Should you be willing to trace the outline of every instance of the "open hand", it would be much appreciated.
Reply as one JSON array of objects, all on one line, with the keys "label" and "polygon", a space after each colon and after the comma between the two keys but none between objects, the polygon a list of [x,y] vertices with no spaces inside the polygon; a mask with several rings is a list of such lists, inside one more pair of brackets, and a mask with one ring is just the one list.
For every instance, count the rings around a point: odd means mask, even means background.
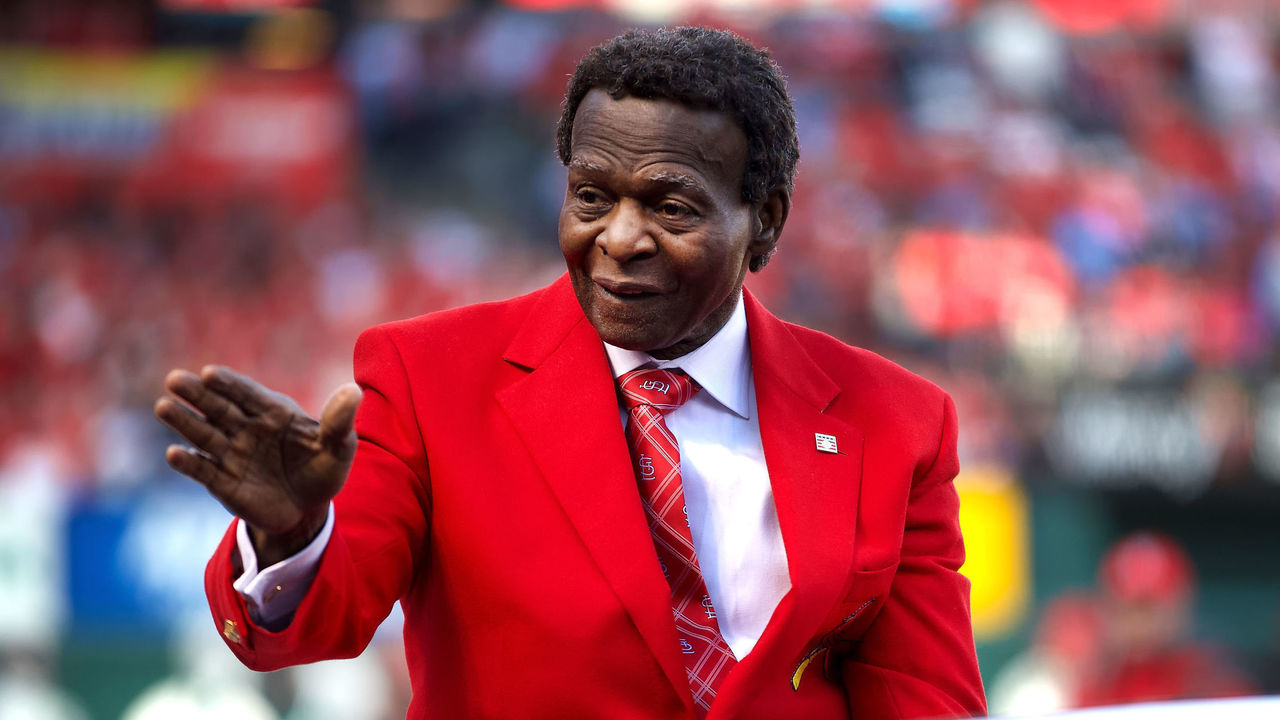
[{"label": "open hand", "polygon": [[176,368],[165,377],[165,393],[154,406],[156,417],[180,434],[192,446],[172,445],[166,449],[166,460],[173,469],[198,481],[232,513],[248,523],[262,568],[303,548],[324,524],[328,504],[344,483],[357,447],[354,419],[362,394],[355,384],[342,385],[328,400],[318,421],[308,415],[288,396],[269,390],[249,378],[222,366],[204,366],[199,375]]}]

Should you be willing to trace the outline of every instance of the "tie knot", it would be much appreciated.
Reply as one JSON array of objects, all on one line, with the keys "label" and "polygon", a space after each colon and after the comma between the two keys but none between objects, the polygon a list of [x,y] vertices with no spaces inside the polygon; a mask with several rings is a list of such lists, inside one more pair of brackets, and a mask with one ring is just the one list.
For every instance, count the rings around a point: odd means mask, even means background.
[{"label": "tie knot", "polygon": [[681,370],[651,369],[638,369],[625,374],[618,379],[618,384],[628,411],[642,405],[652,406],[664,414],[679,407],[689,400],[701,387]]}]

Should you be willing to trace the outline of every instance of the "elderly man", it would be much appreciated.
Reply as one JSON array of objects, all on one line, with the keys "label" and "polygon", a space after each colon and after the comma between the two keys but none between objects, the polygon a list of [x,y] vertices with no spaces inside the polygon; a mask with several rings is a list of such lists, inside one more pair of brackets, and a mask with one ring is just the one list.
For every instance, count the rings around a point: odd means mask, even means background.
[{"label": "elderly man", "polygon": [[442,312],[370,329],[356,343],[354,385],[338,390],[315,421],[290,401],[223,367],[171,372],[155,413],[195,447],[169,447],[169,464],[200,482],[237,517],[207,568],[206,586],[215,620],[233,653],[259,670],[360,653],[395,601],[403,603],[413,718],[905,718],[979,714],[985,706],[973,648],[957,512],[955,409],[942,390],[872,354],[775,318],[742,288],[745,275],[767,263],[787,219],[798,152],[793,110],[779,70],[766,53],[723,31],[683,28],[629,33],[588,52],[571,79],[556,139],[569,178],[558,231],[568,275],[525,297]]}]

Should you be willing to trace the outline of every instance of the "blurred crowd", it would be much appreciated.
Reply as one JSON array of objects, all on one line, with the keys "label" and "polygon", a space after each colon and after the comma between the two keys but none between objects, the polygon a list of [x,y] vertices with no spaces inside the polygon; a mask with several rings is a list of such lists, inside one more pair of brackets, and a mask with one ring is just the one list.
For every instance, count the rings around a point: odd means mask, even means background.
[{"label": "blurred crowd", "polygon": [[[679,21],[725,25],[770,48],[787,74],[798,112],[802,154],[793,208],[777,257],[747,284],[777,314],[887,355],[938,382],[957,398],[963,465],[1005,467],[1028,486],[1154,487],[1185,500],[1215,489],[1280,484],[1280,5],[1269,0],[1094,2],[934,2],[829,3],[777,13],[751,3],[700,3]],[[0,494],[45,498],[49,480],[68,498],[129,493],[173,481],[161,458],[170,437],[150,415],[167,369],[227,363],[317,410],[329,391],[348,377],[356,333],[373,323],[532,290],[563,272],[554,236],[564,181],[551,139],[565,80],[580,54],[634,20],[589,8],[540,13],[517,7],[558,3],[318,2],[280,14],[229,16],[191,11],[207,2],[96,3],[20,1],[0,11],[0,477],[41,477],[40,489]],[[1036,645],[1095,667],[1109,652],[1106,613],[1130,592],[1104,581],[1098,595],[1062,601]],[[1089,678],[1064,704],[1134,698]],[[1156,580],[1169,596],[1189,597],[1191,570],[1175,558],[1179,580]],[[29,499],[0,505],[0,525],[39,504]],[[49,545],[44,520],[14,547]],[[1134,684],[1171,673],[1139,669]],[[1031,678],[1045,663],[1023,659]]]},{"label": "blurred crowd", "polygon": [[[882,352],[932,376],[960,396],[965,458],[1107,485],[1147,481],[1187,496],[1247,477],[1280,482],[1280,388],[1271,386],[1280,322],[1280,131],[1277,127],[1276,5],[1252,0],[1168,4],[1159,18],[1080,35],[1065,33],[1033,2],[919,3],[933,12],[809,12],[761,18],[744,13],[706,16],[769,46],[789,75],[802,132],[802,160],[792,217],[775,263],[749,283],[779,314]],[[326,80],[349,115],[324,164],[282,178],[234,169],[211,181],[208,164],[104,161],[119,146],[92,149],[92,128],[19,113],[0,127],[0,156],[13,161],[0,175],[0,316],[1,456],[27,441],[51,443],[73,483],[123,482],[154,475],[154,429],[137,427],[166,367],[216,361],[234,365],[315,404],[346,369],[354,333],[369,323],[530,289],[557,272],[554,230],[563,182],[549,142],[565,76],[585,48],[625,26],[625,19],[593,12],[540,14],[482,5],[418,24],[366,18],[339,29],[298,18],[221,50],[219,71],[263,92]],[[287,121],[226,92],[217,112],[247,118],[201,140],[226,146],[224,162],[286,156],[315,125],[290,133]],[[31,2],[27,34],[13,33],[14,48],[42,41],[55,52],[150,47],[145,32],[93,30],[89,20],[41,21],[46,5]],[[286,50],[263,51],[264,38],[284,37]],[[278,69],[319,56],[305,71]],[[353,182],[315,182],[324,175],[349,176]]]}]

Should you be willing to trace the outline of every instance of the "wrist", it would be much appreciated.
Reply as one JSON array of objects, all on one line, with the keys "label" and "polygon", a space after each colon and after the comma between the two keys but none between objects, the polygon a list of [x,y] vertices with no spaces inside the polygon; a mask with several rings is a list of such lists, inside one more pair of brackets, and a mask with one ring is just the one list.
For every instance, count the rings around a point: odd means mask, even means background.
[{"label": "wrist", "polygon": [[327,520],[329,510],[327,504],[304,514],[302,518],[292,529],[278,533],[269,533],[246,523],[249,537],[253,545],[260,570],[269,567],[302,551],[313,541],[323,528]]}]

